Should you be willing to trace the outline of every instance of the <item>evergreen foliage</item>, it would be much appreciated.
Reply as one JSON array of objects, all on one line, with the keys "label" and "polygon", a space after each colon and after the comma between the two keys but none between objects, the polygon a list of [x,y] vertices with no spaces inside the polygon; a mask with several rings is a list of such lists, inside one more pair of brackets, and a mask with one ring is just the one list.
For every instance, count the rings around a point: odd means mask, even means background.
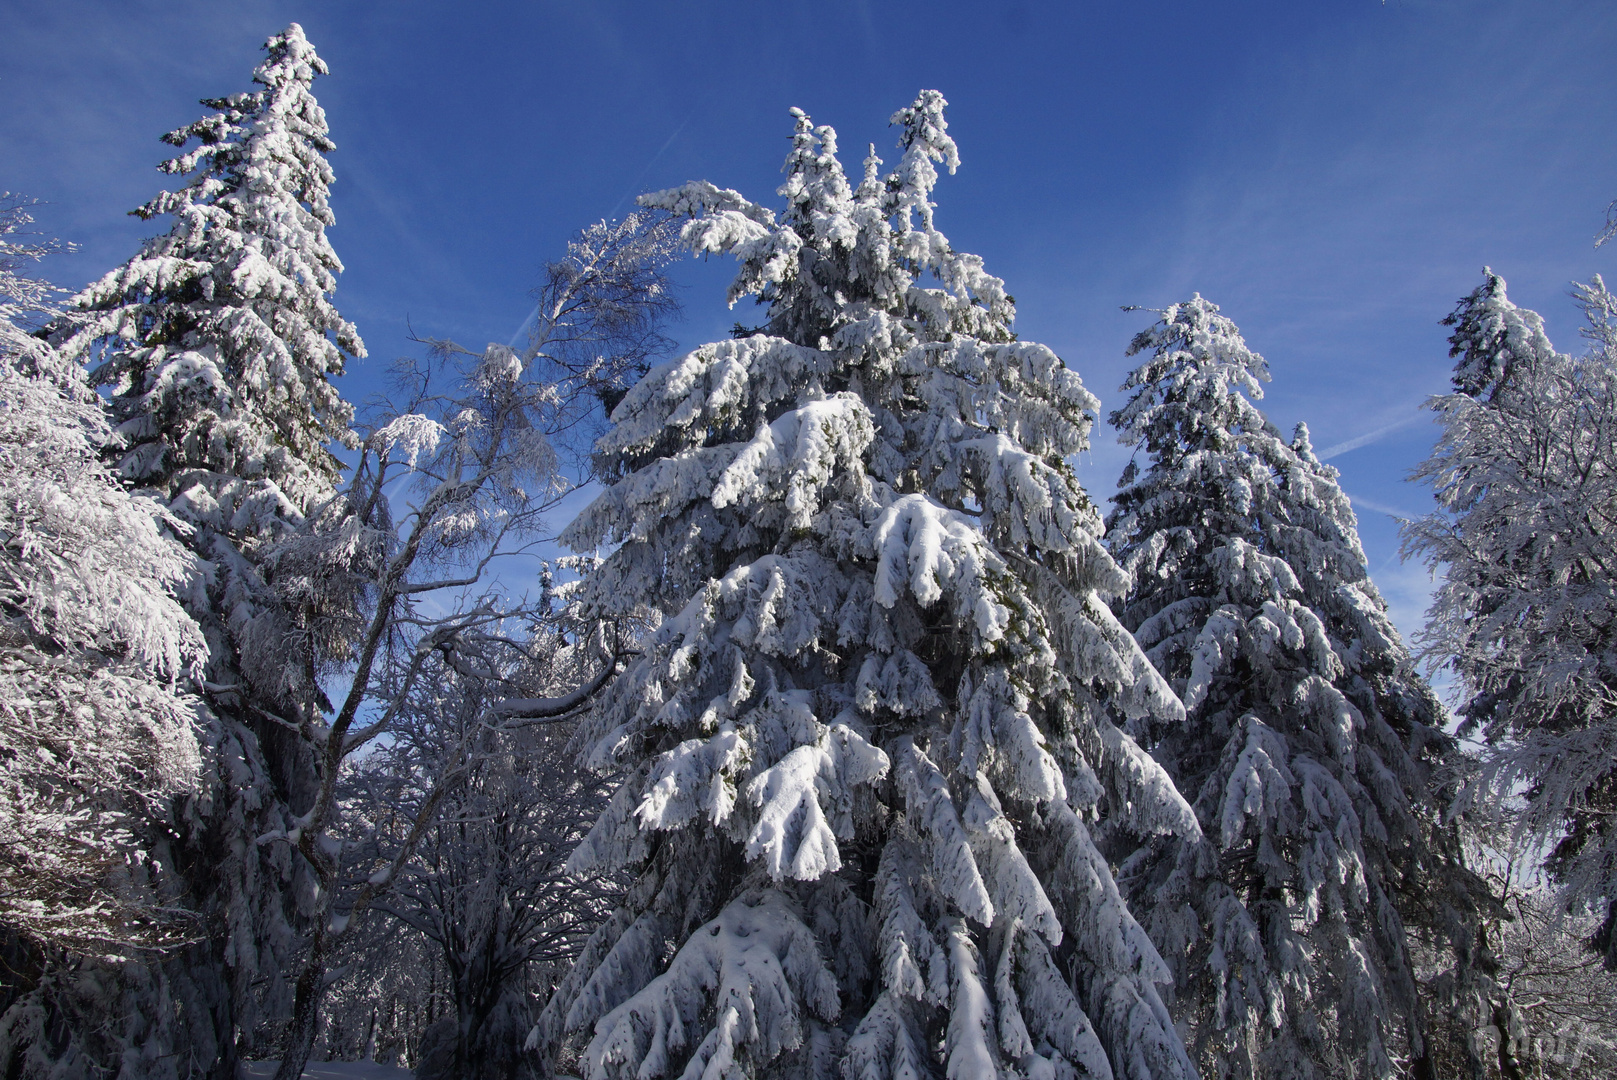
[{"label": "evergreen foliage", "polygon": [[603,619],[650,618],[660,624],[581,728],[582,757],[593,769],[623,772],[623,785],[571,861],[574,870],[629,868],[637,880],[540,1016],[532,1043],[591,1077],[843,1076],[871,1080],[905,1077],[1188,1077],[1193,1073],[1157,989],[1168,973],[1119,895],[1090,830],[1101,820],[1145,833],[1197,833],[1193,814],[1129,733],[1181,720],[1179,703],[1105,605],[1127,579],[1099,544],[1100,517],[1065,462],[1084,447],[1097,402],[1053,352],[1012,334],[1013,302],[977,256],[956,252],[933,223],[936,168],[959,163],[937,92],[894,114],[903,155],[888,174],[872,151],[857,187],[843,175],[834,132],[797,111],[781,215],[703,181],[642,199],[691,219],[683,234],[694,251],[733,254],[741,264],[729,299],[756,296],[769,312],[764,327],[653,368],[618,405],[595,458],[608,488],[563,535],[577,549],[616,545],[584,592],[583,606]]},{"label": "evergreen foliage", "polygon": [[[263,89],[202,102],[216,112],[163,136],[172,145],[200,144],[161,165],[163,172],[191,177],[180,190],[161,194],[134,212],[144,218],[170,215],[170,230],[148,241],[139,253],[73,298],[73,310],[52,335],[66,358],[91,364],[91,383],[108,389],[116,439],[111,448],[119,473],[132,485],[152,490],[197,530],[192,546],[215,567],[206,628],[215,654],[211,681],[227,687],[246,679],[248,698],[293,721],[320,696],[309,650],[296,648],[299,613],[284,609],[265,581],[265,549],[296,531],[310,512],[334,495],[340,467],[329,444],[354,445],[352,410],[329,380],[365,350],[354,328],[339,317],[329,298],[341,266],[324,233],[334,220],[329,204],[331,139],[310,84],[328,69],[296,23],[266,42],[267,56],[252,77]],[[274,761],[276,780],[286,790],[306,781],[289,762]]]},{"label": "evergreen foliage", "polygon": [[[895,113],[900,158],[845,175],[834,129],[796,118],[779,212],[703,181],[643,197],[637,213],[583,229],[544,271],[524,348],[426,340],[362,435],[333,380],[366,349],[336,308],[329,129],[311,88],[327,67],[296,23],[269,39],[251,91],[203,101],[208,115],[167,134],[176,185],[133,212],[170,227],[67,304],[27,267],[66,244],[24,241],[28,203],[0,193],[0,1070],[7,1080],[241,1080],[247,1059],[279,1058],[278,1080],[327,1055],[402,1056],[423,1080],[536,1080],[563,1068],[593,1080],[1148,1080],[1569,1075],[1612,1058],[1617,895],[1617,300],[1598,277],[1576,288],[1590,350],[1565,356],[1493,273],[1449,315],[1453,392],[1430,401],[1443,435],[1414,478],[1433,487],[1440,511],[1404,527],[1405,548],[1442,572],[1421,655],[1458,676],[1463,736],[1481,740],[1479,760],[1461,756],[1371,581],[1350,502],[1300,424],[1288,439],[1258,409],[1268,368],[1216,306],[1196,295],[1133,339],[1127,403],[1109,417],[1136,451],[1105,521],[1074,474],[1100,405],[1053,350],[1018,338],[1006,285],[937,230],[933,189],[960,161],[935,90]],[[739,262],[727,299],[760,304],[764,320],[662,365],[676,227],[682,247]],[[572,580],[516,595],[500,559],[530,556],[551,512],[581,487],[589,447],[600,494],[563,534]],[[1499,854],[1489,884],[1466,870],[1471,856]],[[1556,887],[1523,886],[1529,856]]]},{"label": "evergreen foliage", "polygon": [[110,388],[114,424],[122,442],[118,471],[133,482],[178,493],[198,483],[228,510],[235,536],[260,537],[279,508],[273,500],[253,514],[251,527],[236,515],[254,496],[272,489],[301,513],[328,494],[340,471],[328,443],[352,443],[347,427],[353,414],[329,380],[342,372],[346,358],[366,355],[358,335],[329,302],[342,266],[324,233],[335,221],[328,203],[332,171],[324,156],[335,148],[310,84],[328,70],[296,23],[266,41],[267,58],[252,74],[262,89],[202,102],[215,112],[162,137],[172,146],[198,145],[161,165],[162,172],[190,178],[180,190],[163,193],[133,212],[144,219],[171,216],[170,230],[146,243],[138,254],[73,298],[77,316],[58,338],[65,356],[93,361],[92,382]]},{"label": "evergreen foliage", "polygon": [[[203,565],[206,585],[187,600],[211,650],[205,680],[211,707],[200,731],[207,766],[200,792],[176,807],[165,852],[207,937],[138,977],[154,980],[148,1028],[167,1046],[153,1060],[157,1075],[234,1077],[238,1050],[261,1053],[292,1004],[288,976],[315,888],[306,864],[288,850],[256,843],[306,807],[316,784],[314,760],[295,735],[299,721],[322,705],[316,664],[342,644],[313,640],[315,631],[341,621],[277,594],[267,560],[271,546],[293,535],[334,491],[339,467],[328,443],[349,441],[351,410],[328,379],[364,347],[328,300],[341,266],[326,239],[331,140],[310,84],[327,69],[296,23],[266,41],[267,56],[253,74],[258,90],[203,102],[212,113],[163,137],[176,147],[198,144],[160,166],[165,173],[190,178],[179,190],[161,194],[134,213],[146,219],[169,214],[173,225],[128,261],[77,295],[49,332],[65,363],[90,365],[89,382],[107,390],[112,430],[105,449],[125,485],[162,505]],[[321,599],[352,610],[357,596]]]},{"label": "evergreen foliage", "polygon": [[1109,546],[1135,581],[1120,616],[1185,701],[1188,723],[1168,729],[1152,752],[1194,804],[1203,836],[1159,840],[1125,868],[1130,895],[1175,974],[1177,1011],[1196,1033],[1195,1050],[1205,1076],[1392,1076],[1396,1051],[1423,1052],[1418,1012],[1403,913],[1453,933],[1467,904],[1467,882],[1450,833],[1438,828],[1429,790],[1432,768],[1449,753],[1437,701],[1416,673],[1368,573],[1353,513],[1333,470],[1315,457],[1304,425],[1287,441],[1256,406],[1268,368],[1216,306],[1198,296],[1167,308],[1128,350],[1146,357],[1123,385],[1133,396],[1110,419],[1146,459],[1126,468],[1109,522]]}]

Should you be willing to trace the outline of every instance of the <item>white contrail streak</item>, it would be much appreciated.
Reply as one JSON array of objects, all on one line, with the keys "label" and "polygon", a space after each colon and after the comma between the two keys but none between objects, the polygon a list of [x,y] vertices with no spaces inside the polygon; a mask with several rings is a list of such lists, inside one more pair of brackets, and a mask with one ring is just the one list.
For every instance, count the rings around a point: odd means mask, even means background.
[{"label": "white contrail streak", "polygon": [[1420,414],[1414,413],[1392,423],[1323,449],[1316,454],[1320,460],[1324,461],[1375,442],[1390,433],[1410,425],[1422,418]]},{"label": "white contrail streak", "polygon": [[1388,516],[1400,521],[1411,520],[1421,515],[1371,499],[1345,492],[1348,496],[1351,504],[1355,510],[1367,510]]}]

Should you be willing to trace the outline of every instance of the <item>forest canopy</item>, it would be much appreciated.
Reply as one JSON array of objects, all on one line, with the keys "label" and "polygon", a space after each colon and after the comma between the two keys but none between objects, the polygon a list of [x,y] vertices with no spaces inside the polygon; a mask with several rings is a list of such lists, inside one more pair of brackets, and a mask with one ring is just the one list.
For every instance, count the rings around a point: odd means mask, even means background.
[{"label": "forest canopy", "polygon": [[[1346,478],[1303,421],[1282,430],[1264,409],[1280,375],[1219,304],[1193,291],[1141,316],[1115,350],[1128,374],[1104,407],[1078,358],[1017,329],[1019,289],[945,234],[981,235],[951,207],[964,153],[936,88],[893,102],[889,140],[847,163],[836,129],[793,107],[780,120],[790,145],[773,195],[726,188],[724,175],[639,194],[610,219],[576,222],[540,265],[521,332],[479,348],[416,332],[377,393],[353,392],[371,353],[338,299],[339,147],[316,93],[338,78],[297,22],[270,36],[248,79],[163,136],[165,187],[133,210],[150,235],[76,292],[41,276],[72,245],[32,233],[38,204],[12,194],[0,202],[0,1052],[7,1080],[295,1080],[320,1060],[397,1064],[425,1080],[656,1077],[998,1080],[1575,1076],[1617,1067],[1617,302],[1597,273],[1573,288],[1583,341],[1567,354],[1491,268],[1452,286],[1446,390],[1425,402],[1438,436],[1409,479],[1432,508],[1400,523],[1404,551],[1434,575],[1430,611],[1407,640],[1379,586]],[[677,318],[699,308],[735,325],[707,342],[677,342]],[[724,296],[678,286],[694,257],[734,271]],[[1124,448],[1115,488],[1085,469],[1101,445]]]}]

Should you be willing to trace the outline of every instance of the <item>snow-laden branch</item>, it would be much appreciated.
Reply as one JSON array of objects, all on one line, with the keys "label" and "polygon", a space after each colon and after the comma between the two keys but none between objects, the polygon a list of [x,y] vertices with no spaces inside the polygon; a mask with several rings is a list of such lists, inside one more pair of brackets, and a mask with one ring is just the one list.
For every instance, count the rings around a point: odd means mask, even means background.
[{"label": "snow-laden branch", "polygon": [[486,714],[491,722],[502,724],[517,723],[558,722],[566,719],[592,700],[616,673],[619,656],[614,655],[604,663],[600,672],[592,681],[567,694],[555,697],[531,698],[507,698],[489,707]]}]

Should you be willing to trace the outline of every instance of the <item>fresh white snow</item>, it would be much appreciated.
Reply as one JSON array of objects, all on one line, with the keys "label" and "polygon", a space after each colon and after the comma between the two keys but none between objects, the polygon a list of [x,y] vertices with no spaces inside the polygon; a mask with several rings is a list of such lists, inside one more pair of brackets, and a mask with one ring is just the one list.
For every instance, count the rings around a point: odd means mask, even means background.
[{"label": "fresh white snow", "polygon": [[[332,1061],[328,1062],[311,1062],[307,1064],[302,1075],[303,1080],[409,1080],[414,1076],[411,1071],[403,1067],[368,1061]],[[269,1080],[274,1074],[280,1062],[274,1060],[246,1062],[246,1073],[255,1080]]]}]

